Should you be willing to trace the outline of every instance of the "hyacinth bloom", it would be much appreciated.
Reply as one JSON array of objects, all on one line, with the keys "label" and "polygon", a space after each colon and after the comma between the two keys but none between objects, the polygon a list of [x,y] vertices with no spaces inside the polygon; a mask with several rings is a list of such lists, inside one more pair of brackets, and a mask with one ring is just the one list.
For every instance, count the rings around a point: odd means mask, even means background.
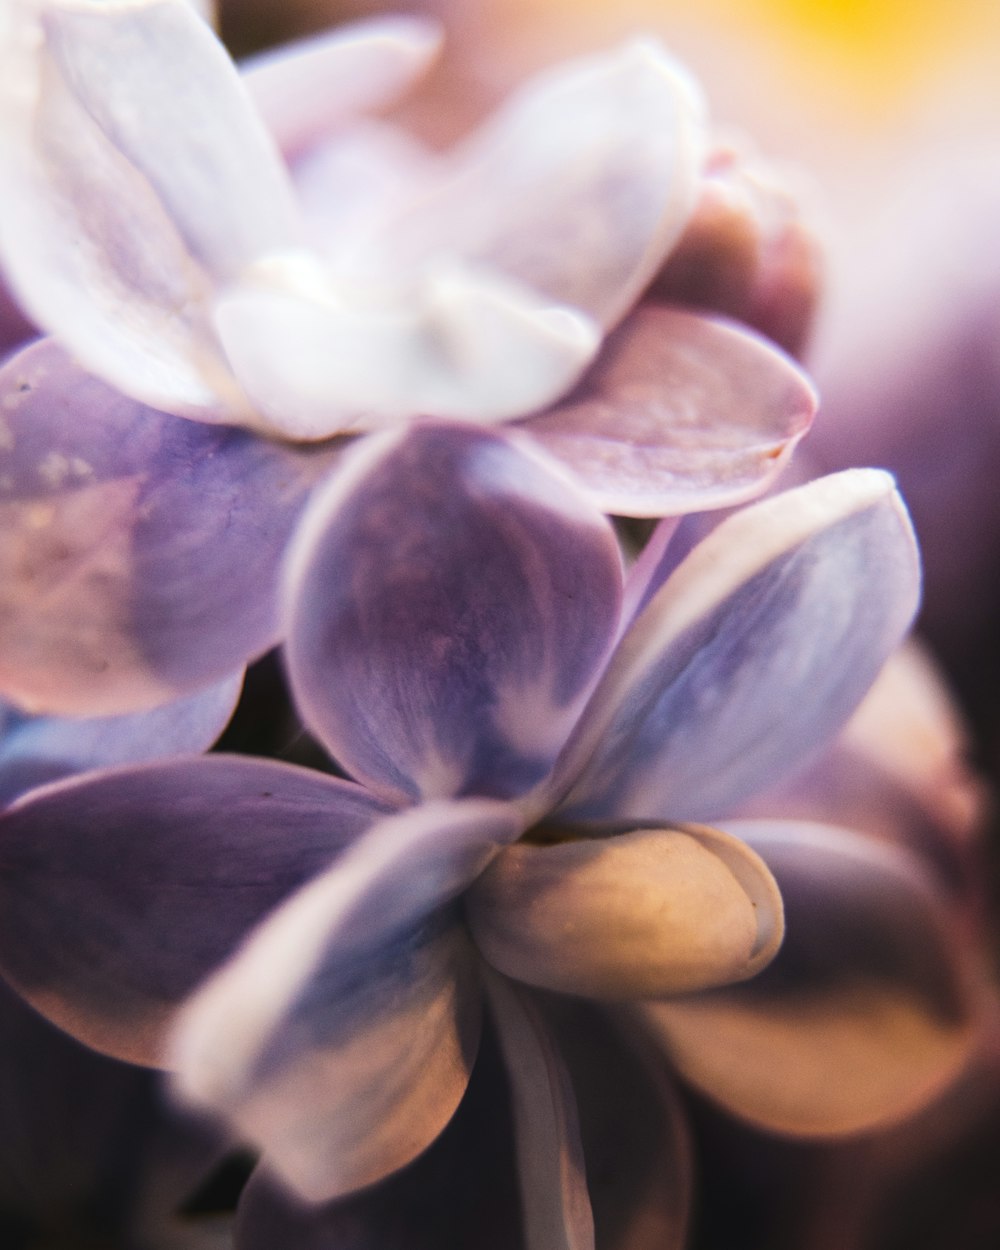
[{"label": "hyacinth bloom", "polygon": [[[841,474],[734,514],[684,560],[671,559],[668,521],[624,582],[612,529],[583,492],[521,435],[425,422],[360,444],[313,500],[293,543],[284,591],[289,679],[305,723],[355,781],[271,761],[215,756],[109,769],[33,790],[0,816],[0,964],[27,1000],[89,1044],[132,1062],[176,1066],[184,1093],[227,1117],[293,1188],[313,1201],[341,1197],[397,1171],[438,1138],[463,1096],[481,1028],[485,986],[511,1081],[530,1244],[549,1247],[546,1228],[580,1246],[591,1236],[573,1098],[538,992],[638,1004],[643,1027],[698,1082],[757,1121],[796,1132],[845,1132],[895,1117],[927,1097],[957,1067],[969,1042],[967,1006],[942,903],[914,865],[879,856],[860,835],[797,823],[709,826],[793,768],[839,729],[906,628],[916,605],[918,575],[911,532],[889,478],[876,470]],[[911,1048],[884,1081],[888,1047],[829,1098],[829,1078],[792,1103],[733,1085],[734,1065],[717,1049],[689,1046],[699,1011],[772,1022],[780,1038],[795,1037],[794,1011],[768,994],[745,1009],[714,997],[767,962],[781,938],[781,906],[767,859],[799,924],[791,957],[867,963],[872,935],[885,950],[867,983],[892,1001],[888,1025],[911,1024]],[[829,1010],[842,1036],[872,1025],[836,1015],[841,1003],[827,979],[790,990],[808,1021]],[[279,1221],[307,1219],[260,1181],[247,1194]],[[854,934],[832,953],[809,919],[819,913],[826,933]],[[909,957],[916,943],[934,967],[926,974]]]}]

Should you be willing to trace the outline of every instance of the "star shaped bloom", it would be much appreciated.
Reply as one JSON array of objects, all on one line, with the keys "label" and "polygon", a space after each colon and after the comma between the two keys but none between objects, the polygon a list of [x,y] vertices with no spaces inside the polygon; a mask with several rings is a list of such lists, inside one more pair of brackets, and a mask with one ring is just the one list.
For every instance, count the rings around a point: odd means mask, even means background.
[{"label": "star shaped bloom", "polygon": [[[667,522],[624,582],[612,528],[574,483],[519,435],[429,422],[363,442],[313,500],[292,549],[286,584],[288,674],[305,723],[356,782],[269,761],[218,756],[106,771],[34,791],[0,817],[3,973],[38,1008],[91,1045],[140,1063],[176,1063],[186,1093],[216,1108],[260,1146],[287,1181],[315,1201],[351,1192],[400,1168],[434,1140],[461,1101],[481,1029],[483,981],[507,1021],[524,1008],[516,983],[595,1000],[658,1001],[751,976],[773,953],[781,934],[780,904],[767,868],[742,839],[707,826],[800,763],[839,729],[910,622],[919,583],[912,533],[889,476],[872,469],[839,474],[734,514],[683,560],[671,554]],[[570,1114],[522,1135],[527,1142],[572,1137]],[[529,1023],[523,1045],[550,1053],[545,1031]],[[247,939],[247,932],[283,899],[288,900]]]}]

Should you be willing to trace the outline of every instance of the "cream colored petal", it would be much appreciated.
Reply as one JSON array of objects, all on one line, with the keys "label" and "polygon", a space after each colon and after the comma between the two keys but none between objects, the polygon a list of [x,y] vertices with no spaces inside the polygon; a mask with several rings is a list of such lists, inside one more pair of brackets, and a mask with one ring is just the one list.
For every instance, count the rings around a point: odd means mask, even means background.
[{"label": "cream colored petal", "polygon": [[552,990],[606,999],[647,998],[725,984],[752,976],[772,958],[782,938],[782,907],[777,888],[763,862],[739,840],[705,826],[683,826],[629,832],[542,845],[520,843],[503,850],[471,889],[467,904],[468,922],[486,959],[508,976]]}]

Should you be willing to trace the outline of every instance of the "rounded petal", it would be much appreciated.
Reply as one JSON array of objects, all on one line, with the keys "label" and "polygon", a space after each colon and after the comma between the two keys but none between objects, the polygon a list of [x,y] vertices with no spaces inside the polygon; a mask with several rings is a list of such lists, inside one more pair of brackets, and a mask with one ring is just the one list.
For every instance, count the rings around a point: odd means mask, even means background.
[{"label": "rounded petal", "polygon": [[674,515],[736,504],[765,491],[786,464],[796,444],[808,428],[818,402],[812,385],[788,358],[761,339],[735,324],[699,313],[645,304],[619,328],[579,387],[551,411],[525,421],[524,428],[586,483],[599,506],[608,513],[632,516]]},{"label": "rounded petal", "polygon": [[225,958],[264,914],[320,870],[387,808],[355,785],[275,762],[218,755],[98,773],[37,789],[0,815],[0,967],[7,978],[39,1011],[92,1047],[134,1063],[161,1064],[163,1032],[183,999]]},{"label": "rounded petal", "polygon": [[653,39],[636,39],[611,52],[558,65],[530,82],[454,153],[435,190],[385,223],[384,238],[374,241],[375,261],[390,273],[404,266],[459,260],[487,267],[533,289],[553,302],[580,310],[605,327],[615,324],[640,294],[683,229],[694,206],[703,141],[702,102],[690,78]]},{"label": "rounded petal", "polygon": [[786,941],[772,965],[748,985],[639,1009],[684,1075],[728,1110],[766,1128],[792,1134],[826,1137],[882,1127],[918,1110],[955,1077],[969,1056],[976,1038],[973,1003],[956,920],[919,861],[903,851],[834,827],[780,822],[732,822],[730,830],[749,839],[774,872],[786,904]]},{"label": "rounded petal", "polygon": [[437,24],[424,16],[382,16],[340,27],[252,57],[240,65],[243,81],[266,126],[287,158],[323,139],[333,129],[358,116],[391,103],[421,77],[440,48],[442,32]]},{"label": "rounded petal", "polygon": [[78,715],[111,715],[148,707],[227,677],[277,641],[278,566],[312,484],[340,455],[336,448],[309,455],[234,431],[187,421],[140,406],[84,372],[51,340],[29,347],[0,370],[0,692],[29,710]]},{"label": "rounded petal", "polygon": [[566,806],[566,817],[716,820],[750,794],[795,771],[842,727],[911,623],[919,597],[919,563],[911,525],[889,474],[876,470],[849,470],[817,481],[741,511],[722,522],[671,574],[628,630],[582,718],[552,786],[579,778]]},{"label": "rounded petal", "polygon": [[478,1042],[481,1014],[478,962],[453,901],[521,824],[508,805],[482,800],[453,804],[430,804],[380,823],[328,872],[291,898],[193,998],[178,1025],[171,1050],[183,1098],[222,1113],[261,1148],[284,1180],[310,1201],[325,1201],[372,1183],[408,1163],[440,1133],[463,1095]]},{"label": "rounded petal", "polygon": [[143,403],[217,419],[219,408],[239,411],[246,406],[220,357],[206,314],[206,299],[215,283],[229,280],[261,254],[298,245],[300,232],[289,180],[221,45],[202,20],[182,0],[159,0],[127,5],[46,4],[37,19],[32,5],[16,5],[0,51],[4,79],[0,156],[10,175],[0,209],[0,248],[10,277],[31,316],[62,339],[88,367]]},{"label": "rounded petal", "polygon": [[230,719],[240,695],[245,674],[241,673],[205,690],[148,711],[105,718],[31,717],[0,707],[0,804],[9,802],[19,794],[44,783],[90,770],[143,762],[206,750],[213,745]]},{"label": "rounded petal", "polygon": [[379,428],[421,415],[493,424],[547,405],[576,381],[597,350],[600,335],[591,320],[573,310],[555,306],[525,287],[493,274],[452,267],[435,272],[414,292],[394,292],[381,301],[359,300],[348,290],[313,292],[252,282],[227,293],[215,306],[214,323],[238,379],[274,431],[291,439],[312,440],[354,430]]},{"label": "rounded petal", "polygon": [[574,1092],[554,1038],[538,1008],[523,991],[496,974],[489,974],[486,981],[492,1016],[510,1082],[526,1250],[594,1250],[594,1222],[587,1191],[585,1166]]},{"label": "rounded petal", "polygon": [[774,957],[782,938],[782,904],[777,888],[763,861],[738,840],[708,827],[690,826],[671,829],[646,829],[539,845],[521,842],[502,851],[471,889],[466,908],[470,928],[483,955],[506,975],[550,990],[599,999],[649,998],[725,984],[753,976]]},{"label": "rounded petal", "polygon": [[290,558],[288,665],[298,705],[310,728],[349,772],[368,783],[415,797],[478,793],[502,797],[523,794],[545,776],[590,690],[615,628],[621,590],[620,560],[609,524],[567,480],[514,440],[472,428],[427,423],[391,440],[368,442],[317,498],[300,530]]}]

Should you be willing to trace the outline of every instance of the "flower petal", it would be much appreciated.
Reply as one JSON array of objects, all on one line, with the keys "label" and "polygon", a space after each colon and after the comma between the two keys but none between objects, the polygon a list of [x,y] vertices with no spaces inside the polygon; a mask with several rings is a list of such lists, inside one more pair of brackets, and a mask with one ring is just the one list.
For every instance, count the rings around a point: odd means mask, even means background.
[{"label": "flower petal", "polygon": [[334,448],[312,456],[234,431],[187,421],[140,406],[85,373],[53,342],[31,346],[0,370],[0,689],[8,698],[32,710],[84,715],[109,715],[144,708],[220,680],[273,645],[277,638],[277,568],[312,483],[340,454]]},{"label": "flower petal", "polygon": [[268,130],[287,158],[327,137],[329,131],[358,116],[391,103],[421,77],[440,48],[442,29],[428,17],[409,16],[379,17],[351,24],[257,55],[240,65],[243,81]]},{"label": "flower petal", "polygon": [[4,975],[38,1010],[94,1048],[133,1062],[157,1065],[162,1061],[162,1032],[179,1004],[205,975],[225,959],[252,925],[301,883],[328,865],[339,851],[387,809],[377,799],[352,784],[280,763],[219,755],[122,769],[53,784],[31,793],[0,816],[0,962]]},{"label": "flower petal", "polygon": [[383,271],[457,260],[484,265],[530,287],[554,302],[583,311],[605,327],[613,325],[636,299],[682,231],[694,206],[703,140],[702,102],[692,81],[653,39],[636,39],[613,52],[560,65],[531,81],[455,153],[437,188],[387,224],[379,248]]},{"label": "flower petal", "polygon": [[729,1110],[757,1124],[786,1133],[821,1136],[851,1133],[886,1125],[919,1109],[954,1078],[971,1052],[975,1035],[970,986],[954,916],[919,861],[905,852],[837,828],[788,822],[731,822],[729,829],[750,841],[773,869],[786,903],[786,943],[769,969],[748,985],[640,1010],[685,1076]]},{"label": "flower petal", "polygon": [[453,901],[498,849],[521,830],[516,811],[504,804],[482,800],[451,804],[430,804],[380,823],[328,872],[291,898],[196,995],[181,1018],[171,1051],[184,1099],[221,1111],[265,1151],[280,1177],[310,1201],[325,1201],[372,1183],[409,1162],[442,1131],[465,1090],[479,1035],[481,1010],[478,962]]},{"label": "flower petal", "polygon": [[145,712],[102,718],[28,717],[0,706],[0,803],[7,803],[19,794],[44,783],[89,770],[148,761],[206,750],[216,741],[229,720],[239,698],[243,680],[242,672],[200,692]]},{"label": "flower petal", "polygon": [[919,566],[911,525],[889,475],[877,470],[848,470],[745,509],[721,523],[675,570],[625,635],[566,752],[554,785],[580,778],[567,803],[568,816],[714,820],[752,792],[794,771],[844,724],[913,619],[919,592]]},{"label": "flower petal", "polygon": [[299,228],[288,178],[224,51],[199,17],[182,0],[162,0],[126,5],[74,5],[52,1],[41,6],[14,4],[0,47],[5,88],[0,99],[0,159],[10,174],[0,206],[0,250],[12,281],[32,318],[56,333],[88,367],[142,402],[211,419],[246,408],[215,345],[204,307],[213,284],[228,280],[262,253],[298,244]]},{"label": "flower petal", "polygon": [[456,1112],[437,1139],[411,1163],[377,1185],[323,1205],[307,1204],[282,1187],[268,1171],[266,1159],[253,1175],[240,1197],[235,1234],[235,1250],[273,1250],[277,1247],[312,1250],[471,1250],[523,1250],[506,1079],[490,1028],[485,1030],[467,1091]]},{"label": "flower petal", "polygon": [[493,973],[486,980],[489,1002],[510,1082],[525,1234],[525,1250],[594,1250],[594,1222],[587,1191],[583,1151],[573,1089],[553,1037],[537,1007],[523,991]]},{"label": "flower petal", "polygon": [[427,423],[391,440],[368,443],[316,499],[290,555],[288,664],[298,706],[310,728],[353,776],[411,796],[481,794],[509,797],[526,792],[547,773],[591,686],[616,624],[621,587],[620,560],[610,527],[582,495],[529,449],[508,438],[469,427]]},{"label": "flower petal", "polygon": [[420,415],[494,423],[546,405],[572,385],[596,351],[600,337],[591,320],[570,309],[558,307],[508,279],[463,268],[440,269],[415,292],[393,292],[375,304],[337,289],[314,296],[311,290],[277,289],[253,281],[219,299],[215,311],[215,326],[240,383],[276,432],[293,439],[317,439],[352,430],[376,428]]},{"label": "flower petal", "polygon": [[471,889],[465,906],[470,927],[483,956],[509,977],[551,990],[598,999],[648,998],[725,984],[755,975],[774,955],[782,939],[782,899],[764,863],[737,839],[707,827],[689,826],[672,829],[643,829],[539,845],[521,842],[502,851]]},{"label": "flower petal", "polygon": [[584,480],[603,511],[628,516],[661,516],[728,506],[762,493],[782,469],[810,423],[817,401],[812,385],[787,357],[738,325],[693,312],[646,304],[623,324],[575,392],[549,412],[529,419],[523,427]]}]

